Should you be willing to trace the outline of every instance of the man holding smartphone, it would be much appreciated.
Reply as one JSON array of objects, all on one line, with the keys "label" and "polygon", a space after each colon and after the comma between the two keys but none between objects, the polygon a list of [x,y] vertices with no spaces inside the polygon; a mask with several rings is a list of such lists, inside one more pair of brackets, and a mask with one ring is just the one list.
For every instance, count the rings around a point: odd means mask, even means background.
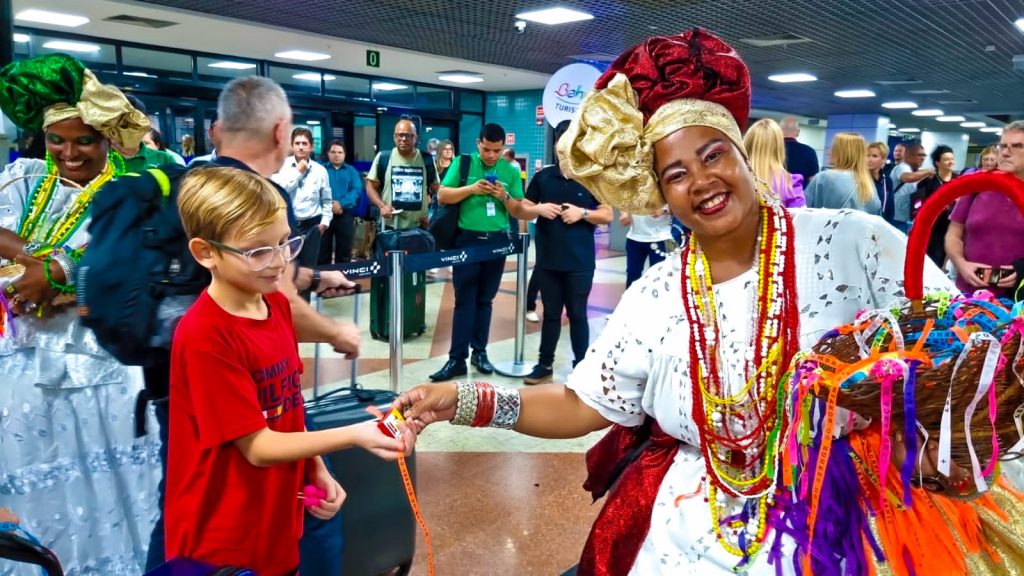
[{"label": "man holding smartphone", "polygon": [[[998,192],[987,191],[960,198],[950,217],[951,222],[945,238],[947,255],[956,267],[958,273],[957,286],[962,290],[972,292],[979,289],[988,289],[1001,298],[1014,298],[1019,278],[1015,265],[1020,269],[1024,263],[1024,218],[1011,200]],[[1016,121],[1005,126],[999,144],[1000,157],[997,170],[1013,173],[1018,178],[1024,180],[1024,121]]]}]

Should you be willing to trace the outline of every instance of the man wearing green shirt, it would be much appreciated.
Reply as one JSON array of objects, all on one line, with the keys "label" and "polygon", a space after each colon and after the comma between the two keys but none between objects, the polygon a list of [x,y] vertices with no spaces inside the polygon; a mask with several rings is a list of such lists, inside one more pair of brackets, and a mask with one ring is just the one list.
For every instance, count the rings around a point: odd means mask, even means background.
[{"label": "man wearing green shirt", "polygon": [[[497,124],[487,124],[482,129],[477,141],[478,153],[454,159],[440,187],[439,200],[443,204],[459,204],[459,232],[455,241],[455,249],[501,241],[508,239],[509,215],[526,220],[536,218],[546,208],[524,200],[520,169],[501,157],[505,139],[505,130]],[[486,354],[492,312],[492,306],[503,276],[505,261],[503,257],[477,263],[453,266],[453,282],[455,297],[451,346],[448,362],[429,378],[434,381],[442,381],[468,374],[466,361],[472,348],[472,364],[481,374],[491,374],[494,369]],[[460,187],[460,163],[467,158],[471,164],[465,185]]]}]

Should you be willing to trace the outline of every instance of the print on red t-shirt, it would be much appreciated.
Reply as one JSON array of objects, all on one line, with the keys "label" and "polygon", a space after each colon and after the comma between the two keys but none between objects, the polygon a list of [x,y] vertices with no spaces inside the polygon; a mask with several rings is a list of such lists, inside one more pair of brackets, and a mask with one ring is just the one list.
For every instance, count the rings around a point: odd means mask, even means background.
[{"label": "print on red t-shirt", "polygon": [[166,558],[185,557],[217,565],[233,565],[251,569],[264,576],[275,576],[295,571],[299,562],[298,542],[302,531],[303,508],[297,496],[304,482],[305,461],[262,467],[252,466],[235,446],[233,441],[265,428],[280,432],[304,431],[304,415],[300,379],[302,369],[287,298],[278,292],[264,296],[270,314],[266,320],[245,319],[228,314],[204,292],[178,325],[172,347],[169,454],[165,512]]}]

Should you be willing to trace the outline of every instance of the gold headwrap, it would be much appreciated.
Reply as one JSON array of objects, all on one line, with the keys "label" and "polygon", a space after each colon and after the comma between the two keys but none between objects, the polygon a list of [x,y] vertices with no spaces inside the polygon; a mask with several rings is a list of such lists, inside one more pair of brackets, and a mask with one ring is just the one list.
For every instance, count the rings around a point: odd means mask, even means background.
[{"label": "gold headwrap", "polygon": [[637,97],[625,74],[616,73],[604,89],[593,91],[585,97],[578,114],[558,143],[557,150],[560,166],[565,174],[583,185],[601,202],[631,213],[650,214],[660,211],[665,204],[654,169],[654,144],[675,131],[690,126],[707,126],[718,130],[730,139],[745,158],[746,154],[739,128],[733,116],[724,106],[710,101],[688,98],[673,100],[658,108],[645,126],[641,112],[637,106]]},{"label": "gold headwrap", "polygon": [[134,108],[119,89],[102,84],[91,71],[86,69],[83,76],[82,91],[77,105],[73,106],[63,102],[47,107],[44,112],[42,128],[46,128],[58,122],[73,118],[81,118],[84,123],[94,128],[105,137],[127,149],[139,148],[143,138],[150,129],[150,122],[146,115]]}]

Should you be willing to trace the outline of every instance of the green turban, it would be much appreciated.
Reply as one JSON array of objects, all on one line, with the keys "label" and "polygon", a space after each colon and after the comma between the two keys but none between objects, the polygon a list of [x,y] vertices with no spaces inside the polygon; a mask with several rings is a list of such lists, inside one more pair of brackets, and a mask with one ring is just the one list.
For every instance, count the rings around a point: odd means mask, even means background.
[{"label": "green turban", "polygon": [[0,70],[0,109],[18,126],[27,130],[40,131],[58,122],[73,118],[80,118],[107,138],[125,148],[133,149],[139,146],[150,125],[147,117],[131,105],[119,89],[102,84],[79,60],[64,54],[51,54],[11,63]]}]

